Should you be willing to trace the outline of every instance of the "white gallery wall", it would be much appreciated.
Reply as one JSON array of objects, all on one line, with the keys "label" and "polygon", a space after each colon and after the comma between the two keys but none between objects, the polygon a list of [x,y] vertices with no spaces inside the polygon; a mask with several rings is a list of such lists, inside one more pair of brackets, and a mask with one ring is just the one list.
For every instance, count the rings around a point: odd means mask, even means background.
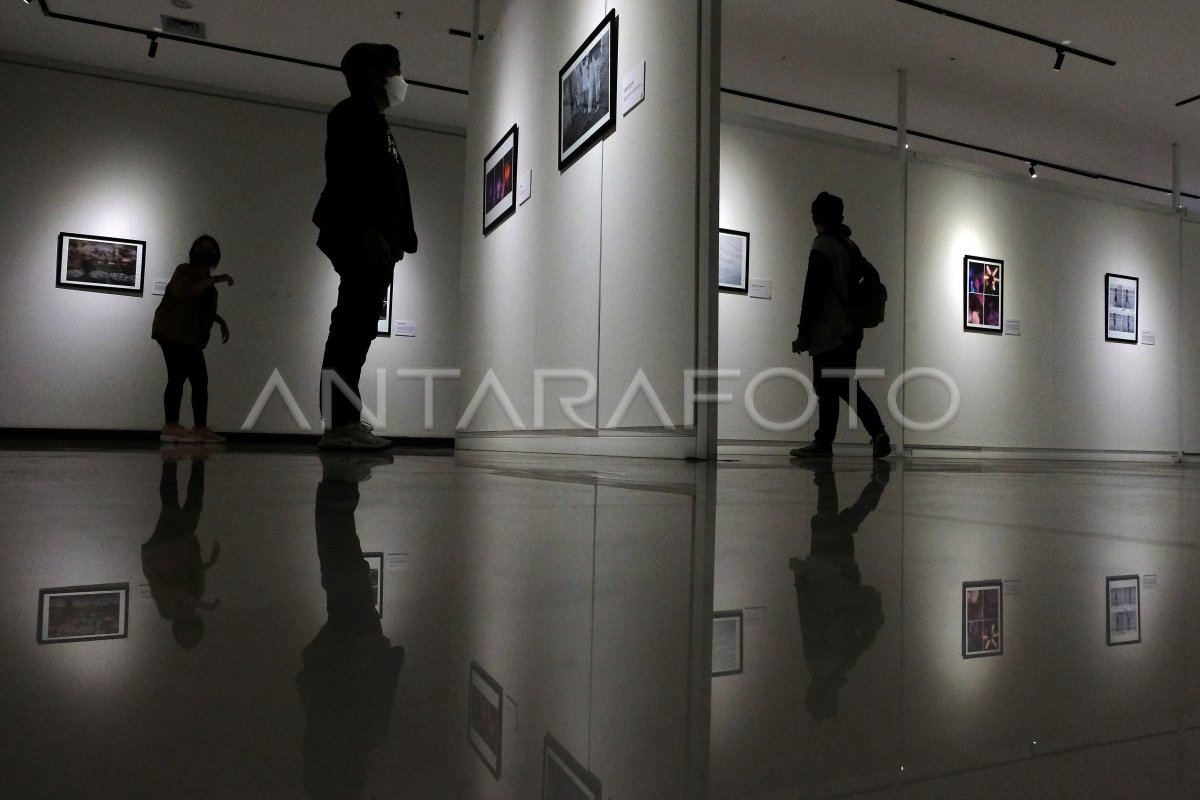
[{"label": "white gallery wall", "polygon": [[[198,234],[215,235],[224,250],[220,270],[232,274],[236,284],[220,287],[220,309],[233,333],[225,346],[214,336],[206,351],[210,377],[210,424],[220,430],[239,430],[276,369],[293,396],[305,423],[319,433],[318,373],[338,279],[316,246],[311,214],[324,182],[325,111],[285,107],[0,60],[0,102],[6,117],[0,129],[0,169],[7,190],[0,196],[0,273],[7,287],[0,323],[5,352],[0,390],[0,427],[151,430],[161,426],[165,369],[158,346],[149,338],[152,316],[160,298],[151,294],[155,279],[167,280]],[[390,436],[453,436],[458,387],[452,382],[437,382],[432,428],[425,427],[423,383],[394,376],[397,368],[449,368],[458,365],[458,279],[463,138],[394,126],[412,187],[420,250],[396,266],[392,318],[415,322],[416,337],[377,338],[363,372],[367,406]],[[59,232],[146,241],[145,287],[143,296],[56,288],[55,279]],[[297,433],[305,431],[276,391],[252,428],[258,433]],[[376,374],[386,369],[385,411],[377,407]],[[183,422],[192,421],[185,392]]]},{"label": "white gallery wall", "polygon": [[[463,418],[458,447],[534,449],[683,456],[694,452],[694,432],[684,429],[684,372],[697,364],[698,245],[708,233],[701,189],[699,90],[712,74],[700,66],[698,41],[707,4],[617,3],[617,77],[646,62],[646,99],[626,116],[618,111],[616,130],[560,172],[558,165],[558,73],[610,10],[610,4],[596,0],[515,0],[478,50],[471,77],[472,103],[467,145],[462,252],[462,384],[459,408],[476,412]],[[486,155],[515,123],[518,128],[517,175],[532,174],[531,198],[485,237],[482,232],[483,163]],[[647,393],[640,393],[622,416],[614,414],[641,370],[668,418],[665,426]],[[536,370],[572,370],[577,377],[546,381],[542,418],[536,414]],[[494,390],[473,410],[471,398],[491,371],[512,407],[507,410]],[[574,409],[578,422],[562,411],[558,399],[587,396],[589,377],[595,380],[595,397]]]},{"label": "white gallery wall", "polygon": [[[727,449],[753,444],[781,444],[810,438],[815,421],[793,431],[772,431],[753,419],[740,391],[750,378],[772,367],[794,367],[811,376],[811,360],[790,355],[812,233],[808,203],[825,189],[846,198],[846,221],[889,289],[888,319],[867,334],[858,367],[885,369],[885,379],[863,381],[896,440],[910,447],[961,450],[1047,450],[1159,455],[1200,449],[1200,427],[1186,413],[1200,386],[1200,330],[1180,310],[1200,298],[1200,230],[1166,208],[996,174],[983,169],[911,155],[904,189],[895,151],[767,122],[740,118],[722,125],[721,226],[751,232],[750,277],[774,281],[770,301],[725,293],[720,298],[720,367],[741,370],[740,382],[725,381],[734,401],[721,407],[720,442]],[[960,392],[959,412],[935,430],[907,429],[886,409],[888,388],[903,371],[929,368],[944,374]],[[1003,316],[1012,328],[1005,336],[963,331],[963,256],[1003,260]],[[1105,342],[1105,273],[1139,278],[1139,344]],[[898,409],[913,423],[931,423],[948,415],[952,393],[937,379],[913,378],[897,394]],[[761,385],[754,409],[771,423],[797,419],[807,400],[803,389],[791,379],[777,377]],[[846,432],[849,414],[843,408],[841,442],[866,442],[864,431]]]}]

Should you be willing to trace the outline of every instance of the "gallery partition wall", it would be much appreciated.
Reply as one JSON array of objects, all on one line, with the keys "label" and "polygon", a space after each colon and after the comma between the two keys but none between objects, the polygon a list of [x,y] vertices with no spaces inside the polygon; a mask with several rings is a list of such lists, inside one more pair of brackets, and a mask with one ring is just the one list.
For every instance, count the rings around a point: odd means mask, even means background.
[{"label": "gallery partition wall", "polygon": [[596,0],[515,0],[478,49],[472,69],[462,237],[460,418],[457,448],[679,457],[702,455],[712,443],[711,406],[693,403],[694,372],[716,361],[709,339],[713,329],[715,220],[711,214],[716,151],[711,128],[717,75],[714,3],[607,3]]}]

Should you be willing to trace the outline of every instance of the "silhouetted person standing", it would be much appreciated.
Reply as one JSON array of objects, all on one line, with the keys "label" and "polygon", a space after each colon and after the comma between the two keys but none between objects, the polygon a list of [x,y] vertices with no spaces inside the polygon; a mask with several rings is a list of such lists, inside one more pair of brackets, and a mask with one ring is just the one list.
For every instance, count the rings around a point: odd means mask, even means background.
[{"label": "silhouetted person standing", "polygon": [[[863,340],[863,330],[851,320],[847,303],[853,271],[853,256],[858,247],[850,240],[851,230],[843,222],[843,200],[822,191],[812,203],[812,220],[817,232],[810,252],[797,338],[793,345],[793,352],[808,352],[812,355],[814,387],[818,398],[818,427],[810,444],[790,451],[793,457],[830,457],[840,414],[839,400],[851,402],[848,373],[856,368],[857,354]],[[859,385],[854,399],[857,414],[871,438],[873,459],[884,458],[891,453],[891,442],[876,407]]]},{"label": "silhouetted person standing", "polygon": [[[312,218],[320,230],[317,246],[329,258],[340,279],[336,305],[332,314],[322,362],[321,408],[326,428],[318,446],[328,449],[382,449],[392,442],[372,434],[370,425],[361,420],[360,375],[380,318],[395,263],[418,249],[405,167],[383,112],[403,101],[407,89],[397,49],[391,45],[359,43],[349,48],[340,65],[352,96],[338,104],[328,116],[325,152],[326,184]],[[332,375],[340,379],[344,386],[330,385]]]}]

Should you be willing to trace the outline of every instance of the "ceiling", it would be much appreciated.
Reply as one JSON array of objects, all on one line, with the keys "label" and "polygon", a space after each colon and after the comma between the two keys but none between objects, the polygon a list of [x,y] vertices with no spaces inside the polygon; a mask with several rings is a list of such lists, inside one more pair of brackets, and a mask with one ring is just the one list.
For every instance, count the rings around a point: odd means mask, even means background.
[{"label": "ceiling", "polygon": [[[907,70],[909,129],[1037,160],[1167,188],[1172,184],[1172,143],[1180,144],[1184,192],[1200,194],[1200,101],[1177,108],[1176,102],[1200,94],[1200,49],[1193,44],[1200,27],[1200,5],[1193,0],[1074,0],[1044,4],[1019,0],[937,0],[935,5],[1116,60],[1114,68],[1068,54],[1061,71],[1052,70],[1056,52],[1047,47],[891,0],[723,0],[721,86],[890,124],[897,123],[898,70]],[[210,42],[333,65],[354,41],[389,41],[399,46],[407,79],[469,90],[470,39],[448,31],[471,30],[474,0],[358,0],[331,13],[329,0],[260,4],[222,0],[190,0],[193,8],[179,9],[169,0],[45,0],[52,11],[145,30],[159,28],[163,14],[204,22]],[[0,53],[225,90],[281,102],[331,106],[345,94],[338,72],[163,40],[154,59],[148,58],[144,36],[44,16],[37,1],[0,0]],[[456,129],[466,127],[468,98],[452,92],[415,86],[395,119]],[[881,141],[894,141],[894,133],[725,94],[723,111],[774,118]],[[1025,172],[1029,164],[913,138],[912,148]],[[510,0],[480,0],[481,32],[495,25]],[[1166,203],[1168,196],[1103,182],[1103,188]],[[1039,173],[1052,180],[1098,185],[1042,166]]]}]

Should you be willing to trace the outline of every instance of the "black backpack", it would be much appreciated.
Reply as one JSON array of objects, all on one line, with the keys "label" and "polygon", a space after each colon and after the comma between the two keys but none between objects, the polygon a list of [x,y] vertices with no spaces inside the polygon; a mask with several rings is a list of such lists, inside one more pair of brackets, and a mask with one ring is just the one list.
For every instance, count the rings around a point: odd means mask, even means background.
[{"label": "black backpack", "polygon": [[882,283],[877,269],[864,257],[856,244],[847,238],[834,236],[847,247],[851,255],[848,296],[842,298],[852,323],[861,328],[874,328],[884,321],[887,296],[886,286]]}]

